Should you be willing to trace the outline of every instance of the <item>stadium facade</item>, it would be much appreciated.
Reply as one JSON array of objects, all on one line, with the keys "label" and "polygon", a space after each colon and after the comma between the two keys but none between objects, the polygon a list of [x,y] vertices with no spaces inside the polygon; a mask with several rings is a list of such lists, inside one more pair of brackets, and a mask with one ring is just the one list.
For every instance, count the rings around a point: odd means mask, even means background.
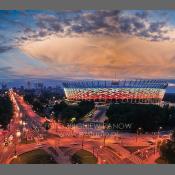
[{"label": "stadium facade", "polygon": [[125,102],[134,103],[157,103],[161,102],[164,96],[166,88],[168,85],[167,81],[161,80],[121,80],[119,81],[86,81],[64,82],[63,84],[66,97],[69,100],[77,100],[75,101],[84,100],[105,101]]}]

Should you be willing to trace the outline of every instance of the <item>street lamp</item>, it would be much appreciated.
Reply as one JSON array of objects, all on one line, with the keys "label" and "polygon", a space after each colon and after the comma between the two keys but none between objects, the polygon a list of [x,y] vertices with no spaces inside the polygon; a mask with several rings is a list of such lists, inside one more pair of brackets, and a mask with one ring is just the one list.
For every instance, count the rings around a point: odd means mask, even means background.
[{"label": "street lamp", "polygon": [[158,130],[158,134],[157,138],[159,139],[160,135],[160,132],[163,128],[160,126]]},{"label": "street lamp", "polygon": [[103,158],[103,164],[107,163],[106,162],[105,158],[104,160]]},{"label": "street lamp", "polygon": [[19,131],[17,131],[16,133],[15,142],[15,146],[14,144],[15,148],[15,151],[14,158],[17,158],[17,151],[16,147],[18,142],[18,138],[21,136],[21,132]]},{"label": "street lamp", "polygon": [[142,129],[140,126],[137,130],[136,137],[136,142],[138,142],[138,136]]},{"label": "street lamp", "polygon": [[20,119],[19,124],[22,125],[23,123],[22,119],[21,121]]},{"label": "street lamp", "polygon": [[145,153],[146,159],[148,159],[148,150],[146,150]]},{"label": "street lamp", "polygon": [[16,135],[18,139],[21,135],[21,132],[19,131],[18,132],[17,130]]},{"label": "street lamp", "polygon": [[76,120],[75,116],[74,118],[73,116],[70,121],[72,122],[70,123],[74,123]]},{"label": "street lamp", "polygon": [[26,127],[27,123],[25,121],[22,123],[24,127],[25,125]]},{"label": "street lamp", "polygon": [[157,133],[157,137],[155,147],[155,153],[156,155],[158,145],[158,141],[160,136],[160,132],[163,128],[160,126]]},{"label": "street lamp", "polygon": [[88,125],[86,124],[84,125],[85,129],[86,127],[85,132],[88,133]]},{"label": "street lamp", "polygon": [[97,149],[97,161],[99,157],[99,153],[103,147],[102,145],[98,148]]},{"label": "street lamp", "polygon": [[93,145],[93,157],[95,152],[95,147]]},{"label": "street lamp", "polygon": [[84,135],[83,133],[82,142],[82,150],[84,147]]},{"label": "street lamp", "polygon": [[106,139],[107,135],[104,135],[103,145],[105,148],[106,143]]}]

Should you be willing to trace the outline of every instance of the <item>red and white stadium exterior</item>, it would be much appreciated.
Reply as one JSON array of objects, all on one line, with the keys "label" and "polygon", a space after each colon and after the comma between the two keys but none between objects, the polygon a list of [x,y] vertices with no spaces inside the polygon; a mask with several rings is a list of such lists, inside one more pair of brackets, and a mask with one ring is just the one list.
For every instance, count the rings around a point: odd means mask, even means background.
[{"label": "red and white stadium exterior", "polygon": [[78,100],[76,101],[83,100],[105,101],[127,102],[134,103],[157,103],[161,102],[165,93],[165,90],[168,85],[167,81],[161,80],[121,80],[119,81],[87,81],[67,82],[63,83],[66,97],[69,100]]}]

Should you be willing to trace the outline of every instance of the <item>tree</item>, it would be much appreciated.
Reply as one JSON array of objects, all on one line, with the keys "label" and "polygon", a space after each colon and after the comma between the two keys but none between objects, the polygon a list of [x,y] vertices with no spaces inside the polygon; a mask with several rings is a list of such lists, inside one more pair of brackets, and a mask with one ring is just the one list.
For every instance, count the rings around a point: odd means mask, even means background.
[{"label": "tree", "polygon": [[171,135],[171,140],[175,142],[175,131],[174,129]]},{"label": "tree", "polygon": [[11,101],[8,95],[3,95],[5,96],[1,96],[0,99],[0,124],[4,130],[5,129],[6,129],[8,124],[9,124],[13,114],[13,106]]},{"label": "tree", "polygon": [[55,119],[57,119],[59,114],[60,116],[61,114],[61,118],[64,124],[65,122],[65,124],[72,121],[70,121],[73,117],[74,119],[75,117],[74,122],[76,121],[77,122],[81,120],[84,116],[85,115],[93,109],[95,105],[94,102],[88,101],[83,101],[81,102],[76,106],[69,105],[67,104],[63,101],[59,104],[56,104],[53,108],[53,110],[55,114]]},{"label": "tree", "polygon": [[174,164],[175,162],[175,142],[170,140],[166,141],[165,143],[165,141],[161,144],[160,149],[160,154],[162,159],[166,161],[165,162],[172,164]]},{"label": "tree", "polygon": [[44,108],[42,104],[39,100],[35,100],[33,103],[33,107],[35,111],[36,110],[38,113],[43,114],[43,112]]},{"label": "tree", "polygon": [[43,124],[43,127],[47,130],[48,130],[52,127],[51,126],[49,121],[45,121]]},{"label": "tree", "polygon": [[68,107],[68,105],[63,101],[61,102],[58,104],[58,103],[53,106],[53,112],[55,113],[54,117],[56,118],[54,119],[58,119],[58,117],[62,112],[64,109]]},{"label": "tree", "polygon": [[62,112],[62,121],[65,125],[66,124],[70,122],[72,123],[72,120],[71,122],[72,118],[75,118],[76,119],[78,115],[77,111],[73,108],[69,107],[65,108]]},{"label": "tree", "polygon": [[106,116],[107,114],[108,119],[108,123],[112,124],[123,123],[132,123],[132,127],[131,129],[134,133],[139,127],[143,128],[143,131],[152,131],[157,132],[157,131],[160,126],[164,128],[168,128],[169,129],[175,125],[175,108],[161,107],[156,105],[148,104],[150,105],[144,104],[112,104],[107,111]]}]

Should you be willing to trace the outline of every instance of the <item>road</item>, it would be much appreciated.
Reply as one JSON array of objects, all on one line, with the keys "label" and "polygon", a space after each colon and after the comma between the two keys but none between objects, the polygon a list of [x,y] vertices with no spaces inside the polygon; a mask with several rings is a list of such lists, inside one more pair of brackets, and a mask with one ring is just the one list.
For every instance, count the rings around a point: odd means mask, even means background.
[{"label": "road", "polygon": [[[18,155],[24,152],[38,148],[39,144],[44,144],[43,149],[48,150],[49,147],[54,147],[60,156],[56,157],[57,156],[50,152],[57,161],[59,163],[71,163],[69,158],[78,150],[85,149],[93,153],[98,159],[98,164],[119,164],[126,163],[141,164],[145,162],[149,162],[149,157],[152,157],[154,153],[154,145],[149,145],[148,141],[152,139],[156,140],[156,136],[150,135],[151,134],[143,135],[139,135],[136,142],[136,134],[120,133],[116,136],[107,136],[103,135],[98,137],[90,136],[86,136],[87,132],[95,133],[98,130],[93,130],[74,128],[68,128],[60,124],[52,124],[52,127],[49,133],[53,135],[50,138],[42,126],[41,118],[33,111],[31,106],[24,101],[23,97],[19,95],[12,91],[10,91],[10,95],[12,99],[15,111],[13,118],[10,124],[10,130],[6,136],[8,139],[11,134],[15,139],[16,135],[16,131],[21,131],[23,138],[24,129],[26,129],[28,134],[35,139],[35,143],[31,144],[21,144],[18,139],[17,142],[9,144],[8,146],[0,146],[1,158],[1,163],[7,163],[13,156],[16,150],[16,155]],[[143,148],[141,148],[133,153],[129,152],[125,147],[128,146],[146,146]],[[62,135],[60,134],[65,133]]]}]

